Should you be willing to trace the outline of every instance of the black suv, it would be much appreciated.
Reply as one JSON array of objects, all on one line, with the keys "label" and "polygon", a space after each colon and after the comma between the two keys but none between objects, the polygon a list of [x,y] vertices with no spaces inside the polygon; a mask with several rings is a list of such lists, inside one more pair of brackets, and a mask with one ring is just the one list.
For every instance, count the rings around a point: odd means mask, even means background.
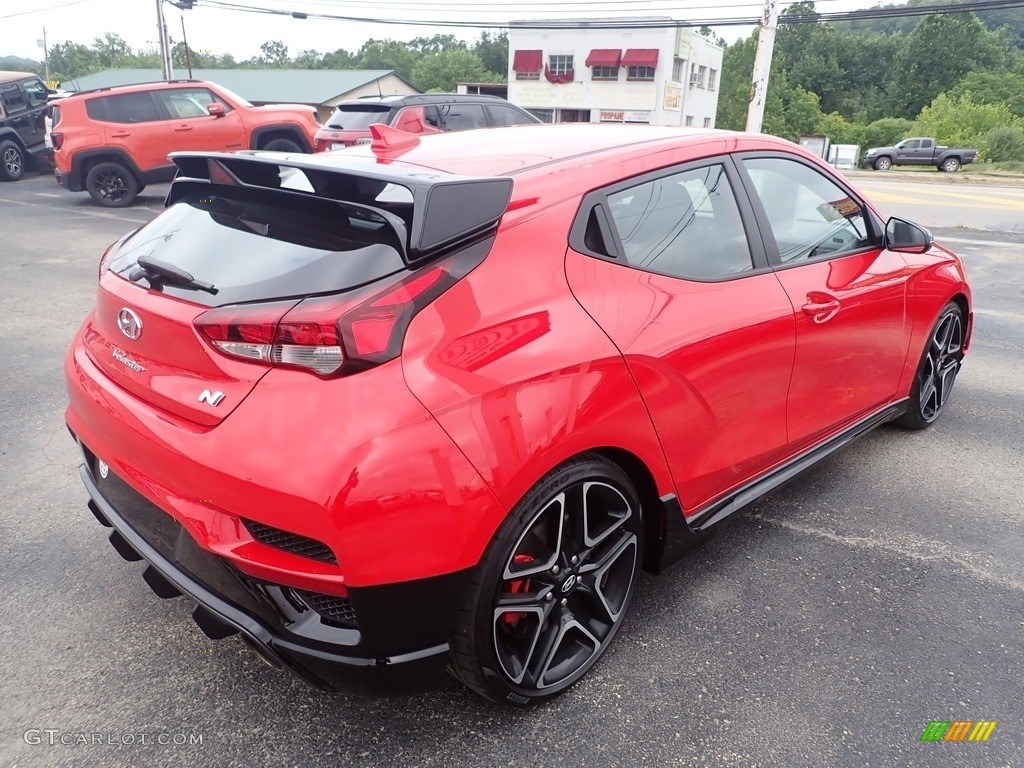
[{"label": "black suv", "polygon": [[41,79],[33,73],[0,71],[0,181],[15,181],[23,176],[29,156],[45,155],[45,118],[47,113],[49,91]]},{"label": "black suv", "polygon": [[425,134],[486,128],[538,124],[540,120],[525,110],[501,98],[487,95],[433,93],[412,95],[369,97],[341,102],[315,136],[314,152],[322,152],[371,141],[369,126],[373,124],[385,124],[413,134]]}]

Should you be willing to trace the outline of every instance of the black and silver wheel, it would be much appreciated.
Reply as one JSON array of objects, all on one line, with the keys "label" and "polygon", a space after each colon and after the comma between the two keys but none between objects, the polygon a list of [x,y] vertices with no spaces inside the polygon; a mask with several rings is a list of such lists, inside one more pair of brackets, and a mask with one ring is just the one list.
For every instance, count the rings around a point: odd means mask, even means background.
[{"label": "black and silver wheel", "polygon": [[133,202],[139,192],[139,184],[134,175],[130,170],[120,163],[111,161],[97,163],[89,171],[86,177],[86,188],[92,199],[98,204],[105,207],[124,207]]},{"label": "black and silver wheel", "polygon": [[945,172],[951,173],[956,172],[961,168],[961,164],[958,158],[950,157],[944,161],[940,166],[940,169]]},{"label": "black and silver wheel", "polygon": [[963,315],[957,303],[949,302],[944,308],[935,325],[924,352],[912,390],[907,413],[899,419],[898,424],[914,429],[924,429],[936,421],[950,397],[963,359],[964,323]]},{"label": "black and silver wheel", "polygon": [[551,471],[518,504],[487,549],[460,610],[452,654],[452,670],[458,678],[484,696],[494,701],[525,705],[548,699],[575,684],[601,658],[619,629],[633,595],[641,560],[643,527],[639,499],[627,475],[619,467],[597,454],[583,454]]},{"label": "black and silver wheel", "polygon": [[15,142],[8,140],[0,141],[0,179],[7,181],[17,181],[24,175],[25,169],[25,160],[24,155],[20,147]]},{"label": "black and silver wheel", "polygon": [[886,171],[890,170],[892,166],[892,162],[890,158],[884,156],[875,160],[873,164],[874,169],[880,171]]},{"label": "black and silver wheel", "polygon": [[292,153],[301,153],[302,149],[295,141],[285,138],[276,138],[267,142],[262,148],[267,151],[285,152]]}]

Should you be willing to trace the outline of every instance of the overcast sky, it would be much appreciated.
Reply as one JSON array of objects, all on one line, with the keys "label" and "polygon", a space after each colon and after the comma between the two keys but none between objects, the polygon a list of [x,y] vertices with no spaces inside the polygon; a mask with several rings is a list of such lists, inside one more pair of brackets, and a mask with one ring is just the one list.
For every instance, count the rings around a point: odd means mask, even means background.
[{"label": "overcast sky", "polygon": [[[761,11],[757,0],[659,0],[589,0],[562,0],[557,4],[536,0],[224,0],[232,3],[341,15],[401,19],[421,19],[433,23],[451,19],[503,22],[509,19],[628,16],[668,16],[693,20],[717,17],[756,17]],[[185,18],[191,48],[232,54],[240,60],[259,54],[259,44],[269,40],[283,40],[291,54],[310,48],[323,52],[344,48],[354,52],[369,38],[405,39],[449,32],[469,41],[477,38],[480,30],[447,28],[442,26],[401,26],[314,19],[305,20],[201,7],[184,12],[165,4],[166,21],[173,41],[181,39],[181,17]],[[133,48],[156,48],[156,0],[0,0],[0,55],[16,55],[42,60],[42,51],[37,45],[45,25],[50,45],[68,40],[88,44],[107,31],[121,35]],[[845,10],[870,4],[853,0],[819,0],[819,9]],[[714,30],[730,41],[748,33],[750,28],[722,27]]]}]

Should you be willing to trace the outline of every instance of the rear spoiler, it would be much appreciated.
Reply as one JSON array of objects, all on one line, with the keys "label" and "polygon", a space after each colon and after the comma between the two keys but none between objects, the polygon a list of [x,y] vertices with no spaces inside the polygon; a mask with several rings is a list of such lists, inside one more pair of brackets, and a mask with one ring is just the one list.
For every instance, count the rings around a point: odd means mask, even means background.
[{"label": "rear spoiler", "polygon": [[[359,156],[343,157],[343,153],[333,153],[326,161],[254,151],[234,152],[175,152],[169,156],[179,170],[164,203],[168,206],[178,201],[198,184],[213,184],[277,190],[286,194],[308,196],[337,201],[378,214],[389,223],[405,249],[403,259],[412,264],[441,249],[456,245],[494,227],[505,212],[511,197],[513,182],[509,177],[467,177],[424,168],[379,163],[377,159]],[[409,197],[403,201],[378,200],[390,184],[408,189]],[[290,179],[286,169],[294,169],[305,178]]]}]

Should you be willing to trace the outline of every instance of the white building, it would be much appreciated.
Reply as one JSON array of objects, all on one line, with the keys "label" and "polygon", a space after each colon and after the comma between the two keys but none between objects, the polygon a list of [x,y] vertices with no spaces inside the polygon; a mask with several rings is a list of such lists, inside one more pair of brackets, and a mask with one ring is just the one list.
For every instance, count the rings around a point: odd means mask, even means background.
[{"label": "white building", "polygon": [[[688,28],[605,29],[591,28],[584,19],[570,29],[544,30],[522,28],[531,22],[511,22],[509,32],[508,99],[548,122],[629,122],[714,128],[723,49]],[[650,19],[629,19],[630,23],[649,21],[665,23],[672,20],[662,17]]]}]

